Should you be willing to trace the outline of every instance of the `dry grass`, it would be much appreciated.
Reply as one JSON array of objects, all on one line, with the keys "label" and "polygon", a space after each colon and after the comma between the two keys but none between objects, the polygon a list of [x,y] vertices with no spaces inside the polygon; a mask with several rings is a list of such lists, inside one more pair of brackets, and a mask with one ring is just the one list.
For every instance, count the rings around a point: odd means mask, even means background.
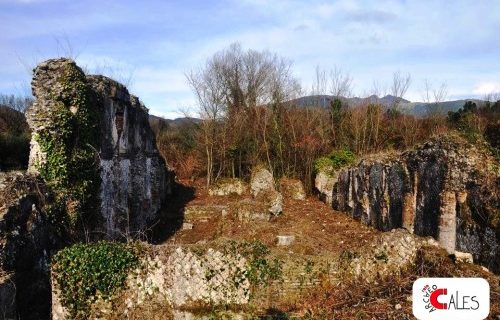
[{"label": "dry grass", "polygon": [[[487,279],[491,288],[491,309],[489,319],[496,319],[500,314],[500,277],[485,271],[480,266],[465,264],[457,264],[448,256],[444,250],[433,247],[425,247],[418,252],[416,264],[410,268],[405,270],[398,276],[393,276],[380,279],[374,284],[368,284],[359,279],[349,279],[337,284],[325,282],[320,286],[309,291],[301,304],[282,308],[288,312],[295,313],[303,317],[313,319],[413,319],[411,295],[413,282],[419,277],[481,277]],[[398,303],[402,308],[395,309]]]}]

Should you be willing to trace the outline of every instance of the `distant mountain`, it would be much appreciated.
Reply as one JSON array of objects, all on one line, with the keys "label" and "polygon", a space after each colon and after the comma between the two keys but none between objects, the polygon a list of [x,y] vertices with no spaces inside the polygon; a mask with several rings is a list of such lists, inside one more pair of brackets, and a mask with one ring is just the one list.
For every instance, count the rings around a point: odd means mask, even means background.
[{"label": "distant mountain", "polygon": [[[449,111],[456,111],[462,107],[468,101],[479,103],[483,102],[482,100],[474,99],[467,99],[448,101],[443,102],[438,104],[421,102],[412,102],[403,98],[399,104],[399,108],[405,113],[417,116],[424,116],[430,111],[438,111],[446,114]],[[368,103],[374,103],[382,105],[388,108],[395,104],[397,97],[391,95],[387,95],[383,97],[373,95],[365,98],[356,97],[350,98],[340,97],[340,99],[351,107],[355,107],[361,104]],[[292,104],[301,107],[321,107],[326,108],[330,106],[335,97],[328,95],[308,95],[291,101]]]},{"label": "distant mountain", "polygon": [[[310,107],[312,106],[329,107],[331,102],[336,97],[328,95],[311,95],[302,97],[301,97],[292,101],[291,102],[301,107]],[[375,95],[373,95],[365,98],[355,97],[351,98],[339,97],[344,102],[346,102],[350,105],[354,106],[363,103],[375,103],[380,104],[386,106],[392,106],[397,99],[397,97],[391,95],[387,95],[381,98]],[[401,103],[410,103],[410,101],[401,98]]]},{"label": "distant mountain", "polygon": [[450,111],[457,111],[464,106],[467,101],[471,101],[477,104],[480,104],[484,102],[483,100],[475,99],[464,99],[460,100],[445,101],[438,104],[432,103],[417,102],[403,103],[399,106],[403,112],[417,116],[425,116],[430,111],[437,111],[446,114]]},{"label": "distant mountain", "polygon": [[190,117],[182,117],[174,119],[167,119],[153,115],[149,115],[149,121],[151,126],[154,127],[161,125],[166,125],[170,127],[179,127],[184,125],[193,124],[197,124],[202,121],[201,120],[201,119]]},{"label": "distant mountain", "polygon": [[[400,110],[404,113],[421,117],[426,115],[430,111],[437,111],[446,114],[450,111],[456,111],[463,107],[468,100],[478,104],[485,102],[479,99],[466,99],[445,101],[438,104],[421,102],[412,102],[402,98],[398,105]],[[340,97],[340,99],[350,107],[354,107],[368,103],[379,104],[387,108],[393,107],[398,98],[392,95],[387,95],[383,97],[379,97],[375,94],[365,98],[355,97],[350,98]],[[289,101],[289,103],[298,107],[315,107],[328,108],[336,97],[329,95],[308,95]],[[154,115],[150,115],[150,122],[153,127],[156,124],[162,123],[173,127],[177,127],[189,124],[199,124],[202,120],[198,118],[188,117],[182,117],[174,119],[165,119]]]}]

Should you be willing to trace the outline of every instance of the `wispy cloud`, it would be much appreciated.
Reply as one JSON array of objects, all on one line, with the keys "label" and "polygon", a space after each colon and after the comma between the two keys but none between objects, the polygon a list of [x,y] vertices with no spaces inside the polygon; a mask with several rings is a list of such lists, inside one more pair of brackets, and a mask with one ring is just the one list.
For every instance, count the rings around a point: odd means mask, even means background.
[{"label": "wispy cloud", "polygon": [[500,82],[483,82],[476,85],[473,90],[473,93],[477,95],[486,95],[492,93],[500,93]]},{"label": "wispy cloud", "polygon": [[236,41],[246,48],[273,51],[294,61],[294,74],[302,80],[304,89],[310,88],[315,66],[332,67],[336,65],[348,70],[353,76],[357,94],[370,93],[374,79],[382,84],[390,82],[393,71],[400,70],[411,73],[413,81],[407,96],[412,100],[421,98],[421,84],[424,79],[432,79],[434,83],[448,83],[449,97],[482,95],[489,90],[496,90],[500,73],[500,48],[497,31],[500,27],[500,2],[459,1],[452,6],[443,1],[345,0],[326,2],[321,0],[301,1],[234,0],[212,1],[188,0],[181,2],[153,0],[145,2],[114,0],[103,2],[96,0],[80,1],[60,0],[0,0],[0,48],[0,58],[4,65],[0,70],[0,92],[14,92],[15,83],[29,83],[29,76],[17,57],[32,64],[42,59],[66,53],[65,46],[55,39],[68,38],[74,52],[79,52],[77,62],[92,72],[101,72],[126,82],[131,78],[131,90],[143,100],[153,113],[169,114],[194,105],[195,101],[184,76],[186,72],[203,64],[208,57]]}]

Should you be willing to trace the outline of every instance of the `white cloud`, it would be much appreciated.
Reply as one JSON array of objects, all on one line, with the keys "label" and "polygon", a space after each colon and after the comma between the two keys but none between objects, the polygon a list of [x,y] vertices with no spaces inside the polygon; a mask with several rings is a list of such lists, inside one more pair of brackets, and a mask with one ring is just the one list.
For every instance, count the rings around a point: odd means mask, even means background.
[{"label": "white cloud", "polygon": [[159,112],[152,110],[150,110],[150,113],[156,116],[161,117],[167,119],[172,119],[181,118],[186,116],[184,113],[172,111],[173,112],[163,112],[159,111]]},{"label": "white cloud", "polygon": [[479,95],[485,95],[493,93],[500,92],[500,83],[498,82],[481,82],[474,87],[473,92],[474,94]]}]

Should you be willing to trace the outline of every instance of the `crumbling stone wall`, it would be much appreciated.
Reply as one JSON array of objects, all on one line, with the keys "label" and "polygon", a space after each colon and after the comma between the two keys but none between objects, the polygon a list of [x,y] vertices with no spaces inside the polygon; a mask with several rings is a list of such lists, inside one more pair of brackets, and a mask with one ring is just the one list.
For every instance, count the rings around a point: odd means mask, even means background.
[{"label": "crumbling stone wall", "polygon": [[[82,70],[70,59],[53,59],[42,63],[35,69],[32,83],[33,91],[36,101],[27,113],[27,119],[33,133],[31,147],[29,171],[41,173],[44,178],[69,194],[64,200],[67,209],[77,208],[83,211],[97,211],[101,214],[92,218],[92,225],[88,226],[96,235],[105,233],[108,238],[118,238],[135,234],[141,232],[157,219],[161,207],[173,183],[171,174],[156,148],[154,135],[149,125],[148,111],[136,96],[130,95],[125,87],[114,80],[101,76],[85,76]],[[81,170],[77,169],[81,163],[88,164]],[[85,202],[96,207],[91,208],[81,203]]]},{"label": "crumbling stone wall", "polygon": [[100,195],[103,224],[108,235],[119,236],[125,232],[135,232],[143,230],[156,219],[167,194],[171,192],[172,177],[158,151],[156,147],[154,134],[149,126],[148,111],[138,98],[130,94],[124,86],[113,80],[102,76],[88,76],[87,79],[97,96],[98,107],[101,111],[101,135],[100,152],[101,186]]},{"label": "crumbling stone wall", "polygon": [[498,174],[495,170],[495,160],[483,151],[462,141],[459,137],[454,136],[449,138],[444,137],[431,141],[400,155],[383,158],[362,160],[357,166],[344,169],[339,172],[332,193],[332,205],[334,209],[351,213],[354,218],[383,231],[403,227],[419,236],[431,236],[438,240],[439,244],[449,252],[462,251],[473,253],[474,261],[481,263],[495,272],[500,272],[500,250],[499,209],[498,205],[499,183]]},{"label": "crumbling stone wall", "polygon": [[[98,301],[93,303],[92,311],[92,318],[104,319],[112,313],[120,317],[126,317],[136,309],[146,305],[162,305],[171,312],[177,310],[194,310],[219,306],[248,304],[250,296],[250,285],[247,275],[247,260],[239,255],[226,254],[216,250],[209,249],[202,253],[196,253],[186,248],[179,247],[169,253],[163,252],[161,256],[154,257],[147,255],[142,258],[140,267],[131,271],[126,281],[126,289],[115,296],[115,303],[123,303],[123,308],[114,308],[111,301]],[[53,314],[52,319],[66,319],[68,312],[59,299],[59,295],[55,289],[52,302]]]}]

